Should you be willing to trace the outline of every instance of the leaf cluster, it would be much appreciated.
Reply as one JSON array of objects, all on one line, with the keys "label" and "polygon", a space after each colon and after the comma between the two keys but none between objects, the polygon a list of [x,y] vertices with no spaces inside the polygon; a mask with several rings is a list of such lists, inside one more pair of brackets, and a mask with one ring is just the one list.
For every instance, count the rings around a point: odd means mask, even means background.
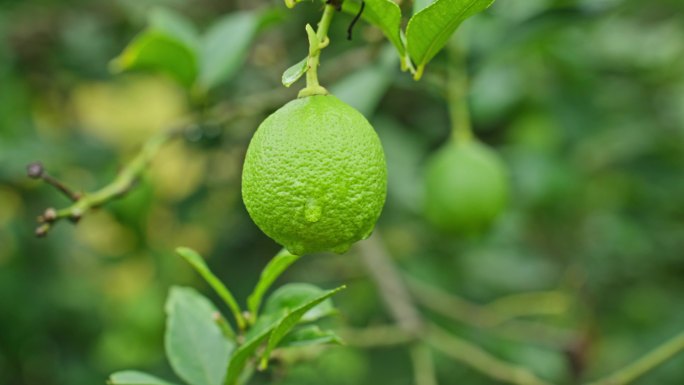
[{"label": "leaf cluster", "polygon": [[[277,349],[326,344],[341,344],[341,340],[332,330],[324,330],[311,323],[336,313],[330,298],[345,287],[325,291],[311,284],[291,283],[281,286],[268,297],[260,314],[261,301],[275,280],[299,257],[283,251],[276,255],[263,270],[260,278],[248,299],[248,311],[243,313],[230,291],[210,270],[201,256],[192,249],[180,247],[177,251],[207,282],[224,301],[234,317],[238,330],[236,331],[212,302],[193,288],[176,286],[171,288],[166,303],[166,316],[165,348],[168,360],[178,377],[189,385],[233,385],[244,384],[258,366],[258,370],[265,370],[273,353]],[[171,383],[146,373],[128,370],[113,373],[107,382],[111,385],[170,385]]]}]

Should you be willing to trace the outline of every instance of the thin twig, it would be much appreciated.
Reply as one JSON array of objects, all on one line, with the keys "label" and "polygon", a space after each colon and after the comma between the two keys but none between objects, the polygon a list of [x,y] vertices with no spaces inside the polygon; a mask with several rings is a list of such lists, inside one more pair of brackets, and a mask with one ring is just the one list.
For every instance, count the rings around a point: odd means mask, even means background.
[{"label": "thin twig", "polygon": [[180,130],[174,129],[152,137],[144,145],[141,151],[127,164],[124,167],[114,180],[105,186],[94,192],[81,194],[73,204],[65,208],[57,210],[50,208],[45,211],[38,219],[41,224],[36,230],[36,236],[45,236],[55,223],[63,219],[68,219],[76,223],[87,212],[108,202],[119,198],[127,193],[135,184],[138,179],[152,159],[163,145],[180,134]]},{"label": "thin twig", "polygon": [[[518,385],[552,385],[552,383],[538,377],[526,368],[509,363],[495,357],[476,345],[458,337],[433,324],[428,324],[417,337],[446,355],[479,371],[483,374],[500,381]],[[360,250],[371,277],[375,280],[385,304],[397,320],[415,317],[422,322],[422,316],[414,306],[406,288],[397,288],[405,284],[394,266],[376,231],[375,235],[365,242],[360,243]],[[628,384],[672,358],[684,350],[684,331],[662,344],[631,364],[601,379],[586,384],[588,385],[624,385]],[[444,294],[431,291],[429,296],[422,297],[420,302],[425,305],[439,303],[433,310],[456,306],[458,314],[454,318],[461,320],[492,320],[492,316],[475,305],[453,296],[449,297],[448,304],[444,302],[445,296],[434,302],[435,298]],[[536,329],[543,324],[535,324],[535,327],[524,332],[530,336],[535,330],[539,332],[544,329]],[[463,315],[472,310],[475,315],[473,319]],[[572,341],[575,337],[566,336],[558,341],[566,339]],[[521,325],[529,325],[518,320],[512,320]],[[519,333],[524,329],[518,328],[515,332]],[[406,326],[399,328],[405,332]]]},{"label": "thin twig", "polygon": [[511,364],[501,360],[493,356],[481,348],[450,333],[432,324],[426,337],[428,344],[448,356],[456,360],[464,363],[490,377],[500,381],[518,385],[551,385],[551,383],[539,378],[526,368]]},{"label": "thin twig", "polygon": [[449,63],[447,81],[447,99],[452,129],[452,137],[456,140],[470,140],[473,136],[469,110],[467,99],[468,93],[468,78],[466,64],[466,53],[464,44],[460,43],[461,35],[456,33],[449,41],[447,45],[447,52],[449,56]]},{"label": "thin twig", "polygon": [[[383,244],[377,230],[373,236],[358,245],[364,262],[371,277],[377,285],[384,303],[401,329],[415,336],[419,339],[416,343],[425,342],[453,358],[478,370],[484,374],[493,378],[519,385],[549,385],[549,383],[537,378],[527,369],[499,360],[475,345],[452,335],[433,325],[426,328],[421,314],[415,306],[401,275],[393,263],[389,254]],[[414,362],[414,369],[417,373],[426,369],[415,365],[424,365],[426,361]]]},{"label": "thin twig", "polygon": [[378,288],[381,297],[385,306],[397,324],[400,330],[410,336],[414,341],[410,350],[413,367],[415,385],[437,385],[434,364],[431,358],[431,353],[423,343],[417,340],[424,332],[424,321],[420,313],[415,305],[399,272],[393,263],[389,254],[383,244],[377,231],[365,242],[359,243],[363,263]]},{"label": "thin twig", "polygon": [[423,343],[416,343],[411,346],[410,353],[414,369],[414,377],[416,385],[438,385],[437,381],[435,367],[431,351],[427,345]]},{"label": "thin twig", "polygon": [[64,195],[72,201],[76,201],[80,199],[81,194],[75,192],[67,186],[62,182],[48,174],[41,162],[35,162],[27,165],[27,174],[30,178],[35,179],[40,179],[44,181],[55,188]]},{"label": "thin twig", "polygon": [[623,385],[631,383],[648,372],[672,358],[684,350],[684,332],[681,332],[632,363],[625,367],[601,379],[591,382],[586,385]]},{"label": "thin twig", "polygon": [[377,230],[368,240],[359,243],[359,249],[362,255],[362,261],[365,265],[368,272],[377,286],[381,297],[388,310],[399,326],[401,328],[407,332],[417,336],[421,331],[423,327],[423,321],[421,315],[415,306],[412,299],[400,274],[397,270],[381,241]]},{"label": "thin twig", "polygon": [[[55,178],[45,181],[57,187],[75,201],[72,205],[62,209],[47,208],[38,218],[39,225],[35,232],[38,237],[46,236],[54,224],[63,219],[67,219],[75,223],[87,212],[123,196],[131,189],[162,146],[169,141],[182,135],[192,133],[199,129],[190,122],[186,126],[179,128],[173,128],[152,137],[143,145],[141,150],[130,162],[126,164],[116,178],[105,186],[94,192],[76,194],[61,183],[62,189],[50,181]],[[214,107],[204,123],[223,126],[231,122],[267,111],[282,104],[293,96],[290,90],[280,88],[244,97],[239,103],[223,103]],[[42,164],[36,162],[26,167],[29,177],[36,179],[43,179],[46,174]]]},{"label": "thin twig", "polygon": [[499,316],[501,324],[502,322],[524,316],[546,316],[567,314],[571,304],[572,300],[569,295],[558,290],[550,290],[546,291],[534,291],[519,293],[515,293],[498,298],[491,302],[484,305],[486,309]]},{"label": "thin twig", "polygon": [[436,313],[449,318],[478,328],[491,330],[501,336],[520,341],[537,343],[544,346],[559,349],[565,349],[578,339],[578,333],[574,331],[551,326],[543,323],[531,321],[513,319],[521,313],[509,314],[496,311],[502,302],[496,301],[490,305],[476,305],[459,297],[414,278],[407,277],[407,281],[414,298],[424,307]]},{"label": "thin twig", "polygon": [[404,345],[415,341],[415,336],[407,332],[403,329],[395,325],[383,325],[379,326],[372,326],[364,328],[350,328],[339,330],[340,335],[346,344],[361,348],[378,348],[389,347],[399,345]]}]

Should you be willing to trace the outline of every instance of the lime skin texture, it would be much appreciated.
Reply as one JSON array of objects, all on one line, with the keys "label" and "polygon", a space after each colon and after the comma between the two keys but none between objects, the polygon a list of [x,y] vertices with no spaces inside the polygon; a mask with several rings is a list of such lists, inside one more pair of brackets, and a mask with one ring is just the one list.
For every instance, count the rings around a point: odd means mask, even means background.
[{"label": "lime skin texture", "polygon": [[508,195],[508,175],[504,164],[495,151],[475,139],[468,140],[451,140],[431,157],[426,165],[425,182],[425,213],[428,220],[438,229],[445,233],[457,235],[475,235],[487,229],[506,206]]},{"label": "lime skin texture", "polygon": [[242,177],[242,194],[244,203],[252,219],[264,233],[296,255],[325,251],[345,253],[354,242],[369,237],[385,203],[387,184],[387,170],[383,148],[375,131],[362,114],[332,95],[316,95],[296,99],[286,104],[264,120],[255,133],[247,150]]}]

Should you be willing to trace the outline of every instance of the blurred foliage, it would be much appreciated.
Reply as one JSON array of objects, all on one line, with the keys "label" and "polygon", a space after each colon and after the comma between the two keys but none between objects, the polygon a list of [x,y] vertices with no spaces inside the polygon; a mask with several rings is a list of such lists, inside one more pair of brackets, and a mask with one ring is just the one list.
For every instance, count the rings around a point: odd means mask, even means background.
[{"label": "blurred foliage", "polygon": [[[530,290],[552,290],[571,300],[552,313],[531,318],[576,330],[587,337],[576,345],[553,349],[507,338],[433,315],[435,321],[510,361],[520,363],[555,381],[567,382],[575,375],[595,377],[619,367],[679,331],[684,323],[684,16],[684,4],[679,0],[500,0],[486,13],[466,22],[462,33],[470,48],[471,104],[476,135],[500,151],[510,170],[514,195],[506,212],[486,236],[458,240],[431,229],[421,216],[421,180],[425,158],[445,142],[450,129],[444,96],[445,57],[439,54],[418,83],[385,62],[383,34],[363,23],[356,26],[353,42],[344,40],[351,16],[337,16],[331,29],[332,44],[323,54],[320,81],[331,86],[348,75],[358,79],[339,88],[351,103],[358,96],[382,139],[389,165],[389,197],[377,230],[405,273],[481,304]],[[144,27],[152,6],[167,6],[190,18],[201,32],[228,12],[285,6],[280,1],[152,0],[86,1],[0,0],[0,385],[103,384],[109,372],[136,367],[163,376],[171,371],[163,356],[164,301],[170,284],[193,285],[218,302],[208,287],[171,251],[178,245],[191,246],[210,258],[207,264],[244,299],[260,270],[280,247],[263,235],[250,220],[240,200],[240,172],[246,146],[259,121],[278,106],[254,107],[250,114],[232,122],[209,147],[204,141],[172,143],[161,152],[138,185],[126,197],[84,217],[76,227],[61,222],[45,240],[33,237],[34,218],[47,207],[67,205],[66,200],[48,187],[25,177],[25,164],[40,159],[50,172],[78,190],[90,191],[107,183],[146,138],[200,107],[170,78],[143,72],[110,75],[109,64]],[[277,95],[284,102],[296,94],[298,84],[287,90],[280,85],[281,72],[305,56],[307,49],[303,26],[318,19],[319,5],[304,2],[259,33],[238,76],[214,89],[205,104],[231,107],[249,95]],[[330,348],[313,360],[259,374],[256,382],[284,384],[412,384],[409,355],[404,348],[358,349],[351,346]],[[302,258],[280,281],[307,281],[328,288],[347,282],[350,288],[335,298],[341,314],[333,321],[338,326],[366,327],[390,322],[359,261],[358,250],[343,256],[324,255]],[[491,379],[437,355],[441,383],[492,384]],[[679,385],[684,379],[684,357],[678,357],[636,383],[640,384]],[[380,85],[364,92],[370,78]],[[299,362],[299,357],[283,357],[283,362]]]}]

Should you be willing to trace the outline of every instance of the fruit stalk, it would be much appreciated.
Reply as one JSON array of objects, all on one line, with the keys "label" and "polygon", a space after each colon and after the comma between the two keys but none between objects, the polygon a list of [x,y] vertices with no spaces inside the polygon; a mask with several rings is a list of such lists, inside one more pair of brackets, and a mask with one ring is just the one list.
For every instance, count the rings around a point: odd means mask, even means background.
[{"label": "fruit stalk", "polygon": [[306,27],[309,43],[309,53],[307,61],[308,69],[306,73],[306,87],[299,92],[299,98],[314,95],[324,95],[329,94],[327,90],[319,84],[317,71],[320,61],[320,55],[322,48],[324,48],[329,44],[328,32],[335,10],[335,5],[327,4],[324,9],[323,15],[318,25],[318,30],[314,33],[313,29],[309,24]]},{"label": "fruit stalk", "polygon": [[468,86],[468,80],[466,64],[466,52],[463,46],[458,40],[458,36],[455,36],[450,39],[447,49],[449,63],[447,88],[449,112],[452,126],[452,139],[459,141],[464,141],[469,140],[473,137],[467,100]]}]

